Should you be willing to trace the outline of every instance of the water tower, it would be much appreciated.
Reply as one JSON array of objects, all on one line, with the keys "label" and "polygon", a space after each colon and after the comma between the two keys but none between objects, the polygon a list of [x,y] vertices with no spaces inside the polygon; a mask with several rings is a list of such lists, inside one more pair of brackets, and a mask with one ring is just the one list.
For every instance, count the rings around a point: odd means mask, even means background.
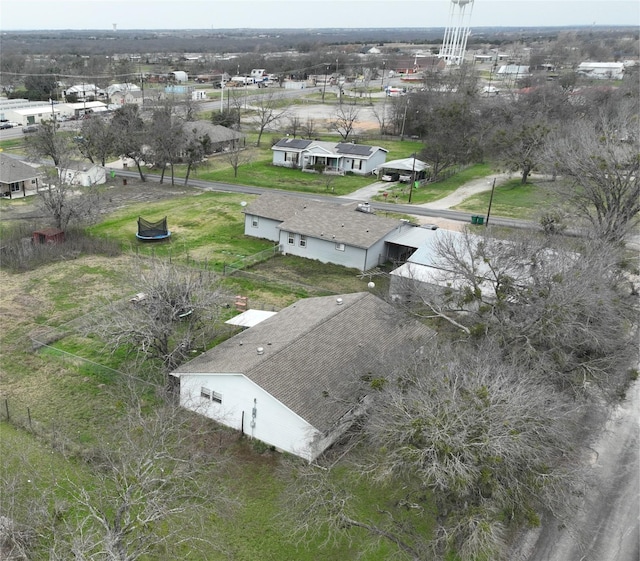
[{"label": "water tower", "polygon": [[445,59],[448,65],[459,65],[463,62],[470,28],[470,21],[474,0],[451,0],[451,5],[448,25],[446,29],[439,57]]}]

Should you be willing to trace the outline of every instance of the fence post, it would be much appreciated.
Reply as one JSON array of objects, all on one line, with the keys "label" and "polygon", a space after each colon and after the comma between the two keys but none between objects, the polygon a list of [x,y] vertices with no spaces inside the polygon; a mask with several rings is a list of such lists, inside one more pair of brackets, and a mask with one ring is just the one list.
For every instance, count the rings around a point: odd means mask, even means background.
[{"label": "fence post", "polygon": [[29,427],[31,431],[32,429],[32,423],[30,411],[30,407],[27,407],[28,419]]},{"label": "fence post", "polygon": [[6,398],[5,401],[5,406],[7,421],[11,420],[10,419],[9,409],[8,404],[8,398]]}]

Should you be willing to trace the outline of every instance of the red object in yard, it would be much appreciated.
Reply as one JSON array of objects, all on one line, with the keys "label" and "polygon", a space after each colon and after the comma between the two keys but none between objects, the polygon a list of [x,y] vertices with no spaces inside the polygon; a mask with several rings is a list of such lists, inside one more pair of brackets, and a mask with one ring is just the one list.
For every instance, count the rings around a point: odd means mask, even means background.
[{"label": "red object in yard", "polygon": [[385,193],[384,191],[383,196],[385,199],[388,197],[388,193],[386,192]]},{"label": "red object in yard", "polygon": [[48,243],[63,243],[65,239],[64,231],[57,228],[46,228],[33,232],[32,237],[32,242],[41,244]]}]

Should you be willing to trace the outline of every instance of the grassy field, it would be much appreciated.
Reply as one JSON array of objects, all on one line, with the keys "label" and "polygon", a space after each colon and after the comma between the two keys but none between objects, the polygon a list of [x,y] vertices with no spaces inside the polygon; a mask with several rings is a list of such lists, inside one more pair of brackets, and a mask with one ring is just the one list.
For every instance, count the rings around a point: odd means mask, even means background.
[{"label": "grassy field", "polygon": [[[112,192],[114,209],[87,231],[93,236],[117,241],[124,253],[120,256],[74,255],[20,274],[0,270],[0,304],[4,326],[1,348],[0,406],[0,465],[3,475],[29,482],[27,496],[38,496],[38,489],[50,489],[57,474],[90,488],[98,484],[95,472],[80,459],[84,452],[109,436],[115,420],[123,417],[125,400],[121,395],[129,365],[124,353],[108,354],[100,341],[84,337],[72,328],[75,319],[94,313],[106,303],[138,292],[134,264],[135,256],[168,258],[186,265],[222,273],[228,265],[273,247],[273,242],[245,237],[241,202],[251,200],[251,196],[155,186],[168,196],[156,198],[148,185],[131,182],[122,201]],[[324,543],[325,534],[301,544],[292,535],[292,527],[281,517],[282,499],[289,490],[282,475],[292,468],[282,456],[256,448],[243,439],[228,447],[233,469],[226,481],[240,499],[240,509],[222,518],[213,507],[204,520],[174,519],[196,539],[200,521],[219,537],[221,549],[209,553],[205,559],[225,561],[281,560],[382,561],[393,555],[392,549],[356,532],[352,539]],[[277,256],[221,280],[228,294],[248,296],[250,307],[278,310],[303,297],[360,291],[373,279],[380,294],[386,294],[386,277],[366,278],[356,271],[290,256]],[[349,176],[331,178],[271,166],[271,152],[266,136],[264,147],[252,149],[252,162],[240,169],[237,179],[223,157],[212,158],[210,168],[197,171],[197,178],[314,193],[347,194],[370,183],[373,179]],[[352,483],[360,513],[374,521],[387,502],[397,501],[392,489],[373,488],[360,481]],[[413,203],[425,202],[445,195],[470,179],[491,173],[489,166],[476,166],[432,188],[414,192]],[[172,235],[168,243],[142,244],[135,237],[139,215],[150,221],[167,216]],[[402,158],[419,148],[419,142],[379,142],[389,150],[388,159]],[[3,213],[17,213],[33,204],[29,201],[0,201]],[[424,532],[430,532],[432,513],[424,517]],[[34,345],[33,341],[55,341],[48,346]],[[36,560],[47,558],[45,548]]]},{"label": "grassy field", "polygon": [[[563,201],[556,200],[553,181],[532,179],[525,184],[519,179],[512,179],[506,183],[496,187],[491,204],[491,214],[497,216],[527,219],[535,219],[546,209],[553,208],[554,201],[559,207]],[[491,195],[491,191],[487,191],[470,197],[453,209],[468,212],[485,213],[488,208]]]},{"label": "grassy field", "polygon": [[[489,164],[483,163],[470,166],[447,178],[418,188],[414,188],[411,193],[411,204],[418,204],[429,203],[447,196],[466,183],[475,179],[482,178],[495,172]],[[386,199],[381,194],[373,199],[380,202],[395,201],[397,195],[397,203],[408,204],[410,187],[409,184],[397,183],[391,183],[390,188],[385,191],[389,194]]]},{"label": "grassy field", "polygon": [[[74,321],[101,308],[107,302],[137,293],[135,269],[131,268],[136,254],[166,258],[220,272],[226,264],[274,245],[270,242],[245,237],[241,202],[250,198],[234,194],[176,190],[180,194],[160,200],[139,200],[134,191],[149,186],[131,184],[132,197],[90,229],[89,234],[117,241],[125,252],[119,257],[79,255],[18,274],[0,270],[0,280],[5,288],[0,294],[0,305],[5,325],[0,353],[2,359],[0,434],[0,468],[4,476],[30,482],[28,488],[34,497],[52,491],[55,474],[91,488],[98,484],[92,469],[78,458],[105,438],[113,439],[112,426],[124,413],[123,376],[129,369],[124,353],[108,354],[100,341],[86,338],[74,330]],[[302,543],[292,538],[291,528],[279,518],[282,496],[287,494],[287,485],[282,479],[282,456],[254,449],[248,442],[238,442],[228,452],[235,467],[227,481],[241,500],[241,508],[227,518],[220,518],[212,507],[208,523],[222,541],[220,553],[213,551],[205,558],[224,561],[232,551],[232,559],[251,561],[255,559],[315,559],[342,560],[359,559],[380,560],[388,558],[389,548],[371,544],[365,535],[355,535],[354,540],[323,544],[324,536]],[[353,270],[289,256],[278,256],[222,281],[230,294],[248,295],[251,306],[278,310],[301,297],[365,290],[368,280]],[[139,215],[152,220],[167,215],[173,235],[169,243],[146,245],[135,241],[136,222]],[[362,487],[362,509],[377,512],[369,498],[380,495]],[[177,519],[186,532],[199,532],[199,520]],[[48,342],[53,335],[64,337],[37,349],[32,340]],[[62,488],[56,490],[62,502],[72,500]],[[35,559],[46,559],[46,543]],[[5,422],[8,409],[10,422]]]}]

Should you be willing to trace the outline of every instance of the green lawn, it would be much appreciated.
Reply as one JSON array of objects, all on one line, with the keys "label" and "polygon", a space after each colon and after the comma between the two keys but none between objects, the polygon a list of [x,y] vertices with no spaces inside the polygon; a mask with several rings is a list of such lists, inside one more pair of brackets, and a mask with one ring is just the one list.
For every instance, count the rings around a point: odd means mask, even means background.
[{"label": "green lawn", "polygon": [[[554,183],[549,181],[532,181],[522,184],[520,179],[513,179],[502,185],[496,187],[491,204],[491,214],[504,217],[528,219],[534,219],[539,216],[542,210],[551,208],[555,198]],[[487,191],[473,196],[467,199],[453,209],[473,213],[476,212],[482,214],[486,213],[489,206],[491,192]],[[560,205],[562,201],[555,201]]]},{"label": "green lawn", "polygon": [[[225,264],[272,247],[274,242],[244,236],[244,216],[240,202],[252,200],[251,196],[235,194],[211,192],[200,192],[195,195],[168,199],[152,203],[140,203],[129,206],[108,216],[104,221],[88,229],[90,234],[113,239],[121,243],[123,247],[138,254],[170,257],[207,263],[213,270],[222,271]],[[135,236],[137,229],[137,220],[140,215],[149,221],[159,220],[167,215],[168,227],[172,234],[168,241],[155,243],[139,242]]]},{"label": "green lawn", "polygon": [[[490,175],[495,172],[489,164],[485,163],[481,164],[476,164],[466,168],[446,179],[425,185],[411,190],[411,204],[420,204],[432,202],[440,199],[450,194],[469,181]],[[386,191],[388,195],[386,199],[383,195],[379,195],[373,199],[380,202],[391,201],[406,204],[409,202],[410,189],[410,184],[396,183],[391,183]]]}]

